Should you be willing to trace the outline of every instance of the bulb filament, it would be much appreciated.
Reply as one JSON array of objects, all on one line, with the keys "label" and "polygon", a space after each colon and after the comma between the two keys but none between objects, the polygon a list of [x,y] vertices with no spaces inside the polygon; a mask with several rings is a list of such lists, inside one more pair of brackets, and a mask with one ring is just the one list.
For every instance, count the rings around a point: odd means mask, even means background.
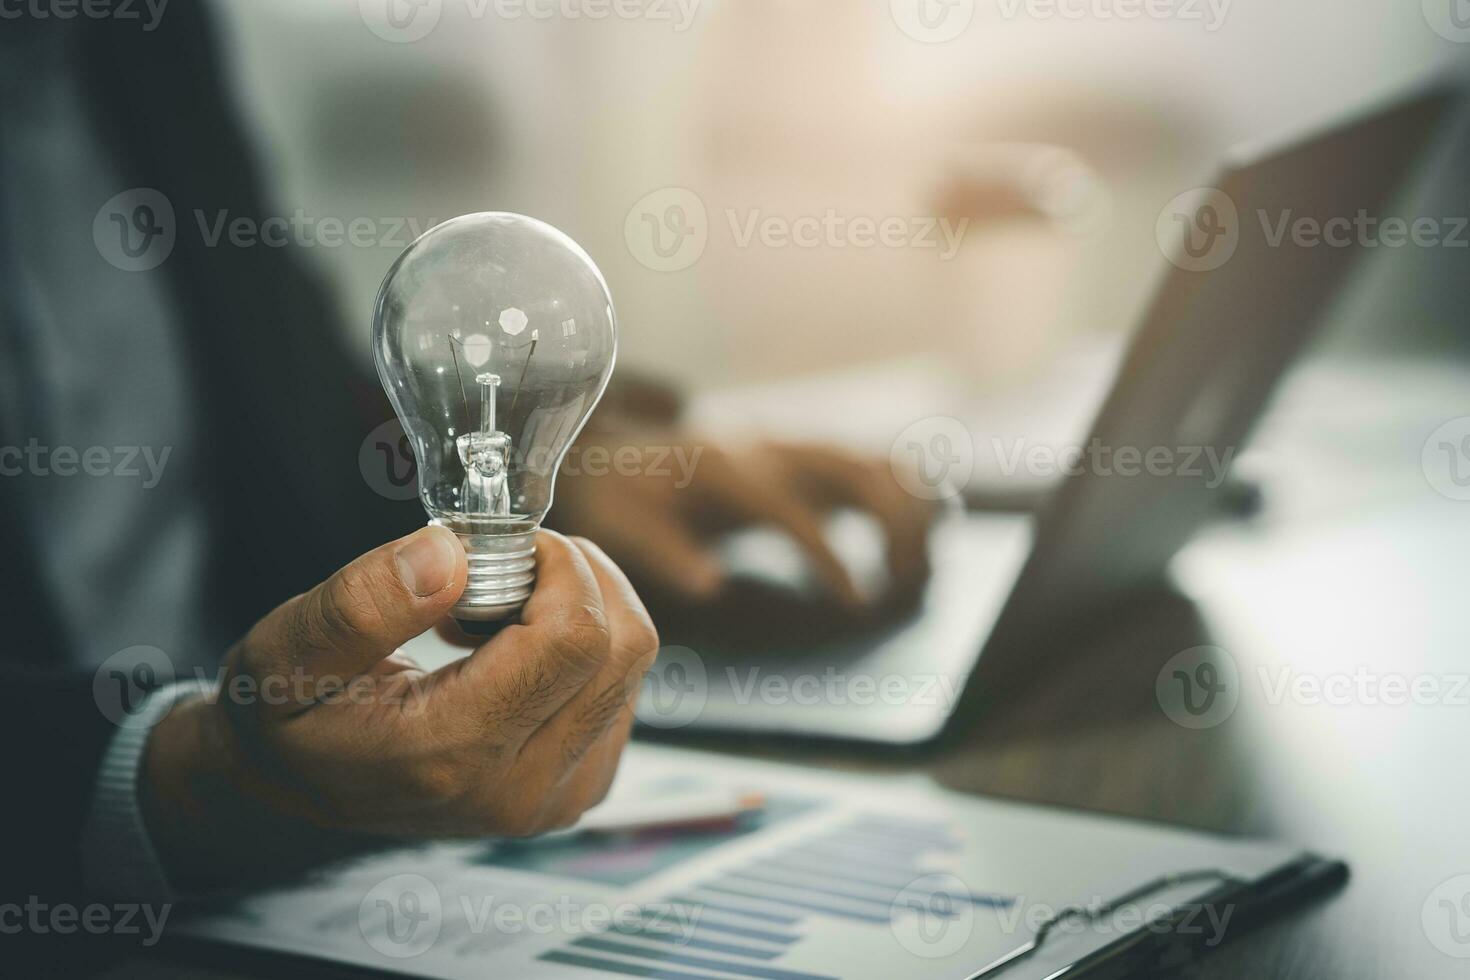
[{"label": "bulb filament", "polygon": [[510,436],[496,429],[496,397],[501,378],[490,372],[475,377],[481,393],[481,416],[479,430],[459,435],[455,442],[466,473],[461,495],[465,514],[475,516],[506,517],[511,515],[508,472],[511,443]]}]

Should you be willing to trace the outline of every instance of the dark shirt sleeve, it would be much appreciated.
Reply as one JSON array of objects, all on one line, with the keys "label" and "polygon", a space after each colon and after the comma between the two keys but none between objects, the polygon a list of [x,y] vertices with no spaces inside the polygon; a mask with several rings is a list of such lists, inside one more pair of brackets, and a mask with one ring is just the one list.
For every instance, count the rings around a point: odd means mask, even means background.
[{"label": "dark shirt sleeve", "polygon": [[116,729],[95,704],[91,672],[43,668],[0,661],[0,743],[6,755],[3,855],[4,873],[0,877],[4,901],[25,901],[30,895],[49,896],[52,902],[75,900],[84,894],[80,840],[100,760]]}]

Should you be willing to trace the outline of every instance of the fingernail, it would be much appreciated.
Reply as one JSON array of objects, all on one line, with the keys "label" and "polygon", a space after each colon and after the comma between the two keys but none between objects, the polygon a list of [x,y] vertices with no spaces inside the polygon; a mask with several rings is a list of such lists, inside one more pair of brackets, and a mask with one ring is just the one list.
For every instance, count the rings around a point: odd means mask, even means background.
[{"label": "fingernail", "polygon": [[418,597],[427,597],[438,593],[451,583],[456,566],[458,544],[450,531],[431,526],[416,532],[399,548],[395,556],[400,578],[407,589]]}]

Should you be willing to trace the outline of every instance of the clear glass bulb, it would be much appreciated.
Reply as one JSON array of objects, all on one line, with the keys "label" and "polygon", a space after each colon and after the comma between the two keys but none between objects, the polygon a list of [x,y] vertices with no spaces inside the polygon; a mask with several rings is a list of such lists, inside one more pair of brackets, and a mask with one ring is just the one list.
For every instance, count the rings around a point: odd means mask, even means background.
[{"label": "clear glass bulb", "polygon": [[554,479],[564,456],[606,389],[616,355],[616,320],[606,282],[588,254],[567,235],[538,220],[509,212],[464,215],[435,227],[408,247],[385,277],[375,308],[374,349],[379,375],[416,453],[420,499],[433,522],[458,534],[469,558],[469,582],[452,614],[464,624],[491,623],[514,616],[534,587],[534,535],[552,504]]}]

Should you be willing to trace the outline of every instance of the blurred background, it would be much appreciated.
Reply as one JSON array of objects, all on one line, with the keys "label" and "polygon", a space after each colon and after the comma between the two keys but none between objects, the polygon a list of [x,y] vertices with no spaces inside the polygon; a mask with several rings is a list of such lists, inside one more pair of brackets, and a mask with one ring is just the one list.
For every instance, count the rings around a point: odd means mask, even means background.
[{"label": "blurred background", "polygon": [[[1179,193],[1208,183],[1228,147],[1319,128],[1435,73],[1470,65],[1470,34],[1454,16],[1463,0],[1364,0],[1348,8],[1321,0],[1179,0],[1156,7],[1097,0],[643,0],[616,6],[567,0],[256,0],[220,4],[238,90],[282,215],[379,218],[380,245],[304,249],[332,286],[351,345],[368,364],[371,303],[384,272],[414,233],[461,212],[508,209],[543,217],[583,243],[607,276],[621,317],[620,369],[656,373],[695,395],[693,417],[704,429],[822,436],[886,455],[898,430],[930,414],[958,415],[977,433],[1061,445],[1083,438],[1129,332],[1168,267],[1154,230],[1161,209]],[[1464,377],[1444,367],[1468,354],[1466,249],[1406,247],[1371,251],[1284,398],[1241,469],[1336,477],[1324,494],[1303,493],[1304,509],[1320,515],[1375,495],[1375,479],[1345,480],[1300,441],[1366,458],[1372,448],[1414,459],[1428,431],[1456,411]],[[1464,215],[1470,198],[1470,142],[1461,126],[1392,210],[1407,217]],[[802,244],[762,236],[766,220],[791,236],[798,221],[830,216],[840,224]],[[901,221],[897,244],[858,247],[853,221]],[[976,480],[1000,476],[977,435]],[[1297,440],[1268,461],[1276,428]]]},{"label": "blurred background", "polygon": [[[419,20],[396,35],[377,0],[255,0],[220,4],[232,36],[238,91],[260,140],[283,214],[404,217],[425,225],[466,211],[513,210],[541,216],[581,241],[605,271],[622,316],[624,364],[671,375],[697,391],[924,356],[999,390],[1033,380],[1081,343],[1107,343],[1129,329],[1165,265],[1153,235],[1159,208],[1181,191],[1204,183],[1226,147],[1332,118],[1442,66],[1466,62],[1470,50],[1436,33],[1429,1],[1361,0],[1348,7],[1323,0],[1179,0],[1169,18],[1107,16],[1115,4],[978,0],[967,25],[928,36],[911,16],[965,14],[936,0],[638,0],[629,16],[590,19],[537,0],[391,0]],[[1463,270],[1464,253],[1404,248],[1378,258],[1371,304],[1354,303],[1337,339],[1364,351],[1464,351],[1463,301],[1432,268],[1442,262]],[[834,210],[841,216],[972,219],[957,249],[742,246],[738,233],[753,214],[791,220]],[[667,187],[691,190],[706,209],[707,247],[688,268],[656,272],[630,250],[624,227],[639,201]],[[337,291],[344,326],[366,361],[372,297],[401,244],[310,250]],[[1457,160],[1440,160],[1430,197],[1463,211],[1468,169],[1463,146]]]}]

